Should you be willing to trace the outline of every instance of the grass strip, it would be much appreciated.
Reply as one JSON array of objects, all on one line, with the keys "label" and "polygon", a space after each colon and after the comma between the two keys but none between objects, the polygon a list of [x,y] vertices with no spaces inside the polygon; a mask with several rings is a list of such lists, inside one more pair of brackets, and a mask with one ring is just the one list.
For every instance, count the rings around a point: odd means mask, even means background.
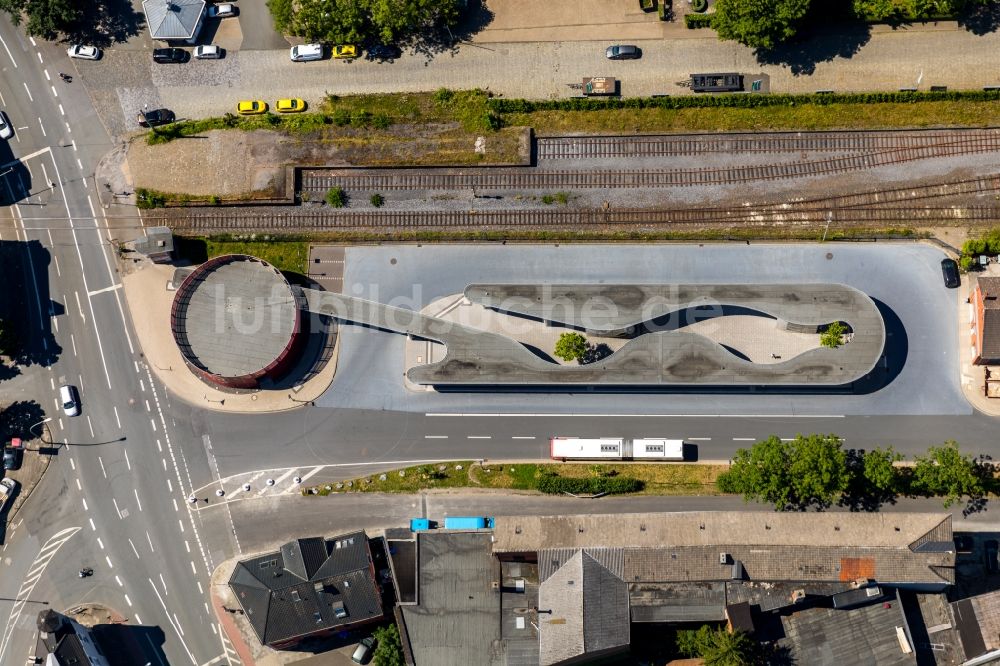
[{"label": "grass strip", "polygon": [[632,479],[639,481],[642,488],[637,494],[658,495],[719,495],[714,481],[720,473],[727,469],[727,465],[689,464],[646,464],[624,463],[595,464],[587,463],[481,463],[467,460],[415,466],[303,488],[302,495],[309,496],[345,492],[415,493],[423,490],[473,488],[538,492],[546,478],[604,480],[611,482]]},{"label": "grass strip", "polygon": [[216,238],[194,237],[175,237],[175,250],[178,256],[189,260],[193,264],[200,264],[214,257],[229,254],[243,254],[260,258],[282,271],[305,275],[308,258],[308,242],[295,238],[281,238],[264,235],[258,236],[252,234],[244,238],[225,236]]}]

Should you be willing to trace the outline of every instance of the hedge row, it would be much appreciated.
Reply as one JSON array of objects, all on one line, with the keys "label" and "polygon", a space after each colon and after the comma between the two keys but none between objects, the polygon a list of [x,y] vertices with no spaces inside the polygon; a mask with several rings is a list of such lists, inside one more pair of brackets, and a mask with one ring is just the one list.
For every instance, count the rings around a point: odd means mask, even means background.
[{"label": "hedge row", "polygon": [[603,99],[583,97],[538,101],[519,99],[493,98],[489,100],[491,108],[498,113],[528,113],[540,111],[583,111],[613,109],[663,108],[668,109],[718,107],[747,108],[805,105],[906,103],[932,101],[1000,101],[1000,90],[980,90],[978,91],[902,92],[774,94],[683,95],[679,96],[612,98]]},{"label": "hedge row", "polygon": [[685,22],[687,29],[713,28],[714,14],[688,13],[685,16]]},{"label": "hedge row", "polygon": [[644,483],[640,480],[627,477],[604,477],[572,478],[562,477],[552,474],[546,474],[537,480],[537,491],[548,494],[560,494],[564,493],[581,494],[623,494],[641,491],[644,487]]}]

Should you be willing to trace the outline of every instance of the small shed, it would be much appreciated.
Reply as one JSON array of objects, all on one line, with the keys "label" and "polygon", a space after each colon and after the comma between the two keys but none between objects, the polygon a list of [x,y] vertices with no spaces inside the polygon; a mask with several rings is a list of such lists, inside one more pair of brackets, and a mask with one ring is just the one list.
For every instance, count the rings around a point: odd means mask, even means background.
[{"label": "small shed", "polygon": [[205,0],[145,0],[142,4],[150,34],[153,40],[170,41],[183,41],[192,45],[196,40],[201,27],[206,4]]},{"label": "small shed", "polygon": [[172,232],[165,226],[148,228],[146,236],[138,238],[134,242],[135,251],[148,257],[155,263],[168,263],[172,261],[174,248]]}]

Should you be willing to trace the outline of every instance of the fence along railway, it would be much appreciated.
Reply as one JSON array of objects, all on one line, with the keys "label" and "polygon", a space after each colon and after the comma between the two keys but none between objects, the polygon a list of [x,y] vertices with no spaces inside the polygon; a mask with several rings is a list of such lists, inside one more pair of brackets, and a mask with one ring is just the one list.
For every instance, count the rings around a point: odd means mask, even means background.
[{"label": "fence along railway", "polygon": [[667,157],[676,157],[715,153],[744,154],[814,152],[867,152],[920,147],[962,140],[975,140],[997,136],[998,129],[970,129],[966,130],[930,130],[914,132],[820,132],[755,134],[661,135],[537,137],[535,141],[535,152],[538,160]]},{"label": "fence along railway", "polygon": [[339,187],[349,191],[458,190],[466,189],[497,190],[558,190],[626,188],[652,188],[739,184],[850,172],[925,159],[1000,151],[1000,132],[978,137],[926,145],[891,149],[878,152],[825,158],[817,160],[719,168],[617,170],[540,170],[530,167],[447,169],[302,169],[300,191],[319,197],[330,188]]}]

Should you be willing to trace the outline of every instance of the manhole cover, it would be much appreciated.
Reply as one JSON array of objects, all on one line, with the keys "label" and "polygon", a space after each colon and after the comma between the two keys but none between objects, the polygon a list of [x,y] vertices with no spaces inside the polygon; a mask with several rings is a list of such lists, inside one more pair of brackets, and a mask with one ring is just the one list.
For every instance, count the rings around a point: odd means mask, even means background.
[{"label": "manhole cover", "polygon": [[825,254],[825,256],[827,260],[831,260],[833,257],[833,253],[829,252]]},{"label": "manhole cover", "polygon": [[390,264],[392,265],[396,265],[397,263],[397,259],[395,258],[391,258],[390,260]]}]

